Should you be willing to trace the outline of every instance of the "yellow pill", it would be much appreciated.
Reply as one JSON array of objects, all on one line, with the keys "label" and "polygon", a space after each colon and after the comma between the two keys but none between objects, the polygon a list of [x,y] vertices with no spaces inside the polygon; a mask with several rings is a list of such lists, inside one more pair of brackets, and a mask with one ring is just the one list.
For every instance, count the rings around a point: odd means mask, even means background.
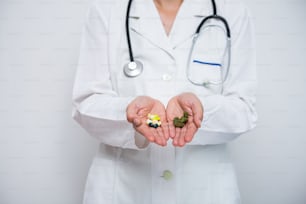
[{"label": "yellow pill", "polygon": [[160,117],[156,114],[148,114],[148,118],[152,120],[156,120],[159,121],[160,119]]}]

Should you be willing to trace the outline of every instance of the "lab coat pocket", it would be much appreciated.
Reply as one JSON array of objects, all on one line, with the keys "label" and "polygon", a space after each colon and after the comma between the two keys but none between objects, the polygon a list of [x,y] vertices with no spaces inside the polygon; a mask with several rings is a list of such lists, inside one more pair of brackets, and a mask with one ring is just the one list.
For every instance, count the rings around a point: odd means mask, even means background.
[{"label": "lab coat pocket", "polygon": [[187,72],[188,78],[191,83],[202,86],[211,90],[215,93],[222,87],[223,75],[224,71],[224,54],[226,49],[225,38],[223,31],[212,26],[208,26],[203,28],[201,34],[195,39],[193,47],[190,54],[188,63]]},{"label": "lab coat pocket", "polygon": [[188,76],[189,74],[189,79],[194,83],[205,85],[220,85],[222,82],[221,73],[222,66],[219,62],[211,60],[209,58],[206,60],[196,58],[191,61]]}]

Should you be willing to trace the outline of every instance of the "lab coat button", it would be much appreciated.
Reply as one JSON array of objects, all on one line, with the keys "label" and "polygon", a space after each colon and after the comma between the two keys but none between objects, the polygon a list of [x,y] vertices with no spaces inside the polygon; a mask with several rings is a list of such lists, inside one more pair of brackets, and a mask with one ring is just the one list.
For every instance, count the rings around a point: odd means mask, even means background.
[{"label": "lab coat button", "polygon": [[162,177],[166,180],[170,180],[173,176],[172,172],[168,170],[166,170],[163,172],[163,176]]},{"label": "lab coat button", "polygon": [[172,79],[172,76],[168,74],[163,74],[162,78],[164,81],[168,81]]}]

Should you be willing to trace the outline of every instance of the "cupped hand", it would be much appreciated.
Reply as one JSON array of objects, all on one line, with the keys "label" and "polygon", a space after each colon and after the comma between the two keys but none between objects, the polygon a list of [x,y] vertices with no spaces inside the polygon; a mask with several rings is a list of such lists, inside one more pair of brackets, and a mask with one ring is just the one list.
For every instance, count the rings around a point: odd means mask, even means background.
[{"label": "cupped hand", "polygon": [[[166,115],[166,111],[164,105],[159,101],[150,97],[146,96],[138,96],[129,104],[126,110],[127,120],[132,123],[136,131],[141,134],[150,141],[162,146],[166,146],[167,142],[169,138],[169,131],[167,123]],[[148,114],[156,114],[160,116],[161,126],[156,128],[150,127],[145,123],[148,117]]]},{"label": "cupped hand", "polygon": [[[170,136],[173,140],[173,145],[181,147],[192,140],[195,134],[200,127],[203,119],[203,107],[200,101],[196,95],[192,93],[183,93],[174,97],[169,101],[166,109],[166,113],[169,126],[169,132]],[[184,127],[180,128],[174,126],[173,121],[175,117],[179,117],[179,118],[183,116],[184,112],[188,112],[188,120]]]}]

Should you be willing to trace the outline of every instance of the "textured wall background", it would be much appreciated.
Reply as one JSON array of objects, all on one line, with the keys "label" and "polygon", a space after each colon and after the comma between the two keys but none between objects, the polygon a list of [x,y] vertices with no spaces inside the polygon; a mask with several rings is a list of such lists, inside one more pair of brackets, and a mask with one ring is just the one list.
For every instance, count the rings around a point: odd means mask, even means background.
[{"label": "textured wall background", "polygon": [[238,173],[242,196],[245,204],[306,204],[306,136],[306,68],[305,64],[306,54],[306,24],[303,22],[306,17],[306,1],[300,0],[246,0],[252,11],[256,26],[259,83],[258,108],[259,116],[258,127],[250,134],[243,136],[231,145]]},{"label": "textured wall background", "polygon": [[[76,204],[81,203],[83,190],[89,165],[97,147],[96,141],[87,135],[71,118],[71,92],[78,54],[81,30],[89,0],[0,0],[0,7],[0,204]],[[256,26],[259,84],[258,105],[259,119],[257,128],[230,144],[234,161],[236,165],[243,200],[245,204],[306,204],[306,107],[306,69],[305,65],[306,53],[306,12],[306,2],[302,0],[246,0],[253,14]]]}]

